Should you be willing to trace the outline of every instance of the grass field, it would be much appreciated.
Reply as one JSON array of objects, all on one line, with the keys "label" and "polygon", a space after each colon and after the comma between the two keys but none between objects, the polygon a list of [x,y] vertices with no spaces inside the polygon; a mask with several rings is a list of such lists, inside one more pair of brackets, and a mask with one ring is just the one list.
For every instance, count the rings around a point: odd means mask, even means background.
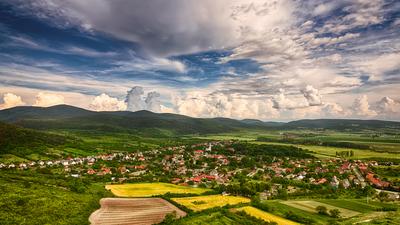
[{"label": "grass field", "polygon": [[363,213],[367,213],[381,209],[382,207],[386,207],[391,206],[391,207],[396,206],[395,204],[378,202],[379,201],[369,201],[368,204],[364,198],[363,200],[357,199],[321,199],[316,201],[320,202],[325,203],[330,205],[347,209],[357,211]]},{"label": "grass field", "polygon": [[328,204],[311,200],[291,200],[289,201],[282,201],[282,203],[302,210],[314,213],[317,213],[316,208],[318,206],[324,206],[326,207],[328,211],[334,209],[338,209],[340,212],[340,216],[344,218],[347,218],[355,216],[360,214],[360,212],[355,211],[340,207],[338,207]]},{"label": "grass field", "polygon": [[275,215],[283,217],[288,213],[291,212],[313,220],[315,224],[327,224],[327,221],[331,219],[330,217],[323,215],[317,214],[313,212],[310,212],[306,211],[284,204],[280,203],[283,201],[279,200],[267,200],[262,202],[262,203],[270,208],[272,213]]},{"label": "grass field", "polygon": [[148,197],[160,195],[163,195],[167,193],[180,194],[201,194],[208,191],[211,191],[211,189],[201,188],[195,188],[165,183],[136,183],[134,184],[126,184],[106,185],[106,189],[111,191],[115,196],[121,197]]},{"label": "grass field", "polygon": [[244,197],[238,196],[233,196],[213,195],[210,195],[206,196],[187,197],[181,198],[172,198],[172,200],[194,211],[199,211],[211,208],[217,207],[221,207],[229,204],[230,205],[235,205],[241,203],[249,203],[250,199]]},{"label": "grass field", "polygon": [[400,159],[400,154],[395,153],[379,152],[370,150],[366,150],[347,148],[342,148],[332,147],[320,146],[300,145],[295,145],[297,146],[315,152],[319,154],[328,156],[335,157],[336,152],[347,151],[348,151],[352,150],[354,153],[354,157],[349,157],[355,159],[371,158],[375,157],[388,158],[396,158]]},{"label": "grass field", "polygon": [[279,225],[299,225],[299,223],[294,222],[278,216],[272,214],[261,210],[254,207],[249,206],[245,206],[245,207],[238,208],[237,210],[241,210],[254,217],[262,219],[268,222],[275,222]]},{"label": "grass field", "polygon": [[[315,152],[315,156],[322,158],[331,157],[335,157],[337,152],[352,150],[355,154],[352,158],[356,159],[371,158],[395,158],[400,159],[400,144],[397,137],[393,136],[387,136],[372,138],[365,134],[371,134],[369,133],[352,133],[328,131],[323,132],[301,131],[293,130],[295,131],[287,131],[287,132],[299,135],[298,139],[309,140],[316,140],[336,142],[343,141],[367,145],[371,146],[374,150],[363,149],[345,148],[332,147],[312,145],[304,145],[285,143],[272,141],[281,139],[281,135],[276,131],[267,132],[263,131],[257,132],[242,132],[213,135],[208,135],[197,137],[203,139],[212,139],[219,140],[232,139],[243,140],[258,144],[292,145],[306,149]],[[267,137],[273,140],[269,142],[257,141],[257,137]],[[308,136],[301,136],[308,133]]]},{"label": "grass field", "polygon": [[231,212],[228,210],[219,210],[221,211],[213,212],[197,213],[191,216],[181,218],[173,223],[175,225],[244,225],[242,224],[251,225],[259,225],[261,224],[257,221],[252,221],[247,218],[237,214],[238,213]]},{"label": "grass field", "polygon": [[396,225],[400,224],[400,212],[398,211],[396,212],[373,212],[365,214],[363,214],[360,216],[352,218],[346,221],[344,224],[354,224],[371,225],[375,224],[390,225]]}]

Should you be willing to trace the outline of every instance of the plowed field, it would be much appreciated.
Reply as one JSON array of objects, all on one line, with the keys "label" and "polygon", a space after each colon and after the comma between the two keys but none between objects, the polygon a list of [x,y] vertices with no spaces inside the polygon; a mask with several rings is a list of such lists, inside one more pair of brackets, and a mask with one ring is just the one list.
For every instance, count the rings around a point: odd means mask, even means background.
[{"label": "plowed field", "polygon": [[177,217],[181,217],[187,214],[167,201],[160,198],[104,198],[100,200],[101,208],[92,213],[89,220],[92,225],[146,225],[159,223],[164,220],[165,215],[174,211],[176,211]]}]

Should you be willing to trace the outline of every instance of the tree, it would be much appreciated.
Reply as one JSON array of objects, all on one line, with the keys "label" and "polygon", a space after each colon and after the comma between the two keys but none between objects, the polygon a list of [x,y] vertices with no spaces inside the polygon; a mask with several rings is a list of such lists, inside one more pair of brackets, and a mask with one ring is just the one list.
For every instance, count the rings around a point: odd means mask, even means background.
[{"label": "tree", "polygon": [[317,205],[316,210],[318,213],[318,214],[327,215],[328,215],[328,211],[326,207],[324,206],[318,206]]},{"label": "tree", "polygon": [[333,209],[329,211],[331,217],[335,218],[339,218],[340,216],[340,211],[337,209]]},{"label": "tree", "polygon": [[162,223],[165,224],[173,224],[177,217],[177,212],[175,211],[172,212],[167,214],[166,215]]},{"label": "tree", "polygon": [[284,188],[280,188],[282,189],[278,189],[278,193],[277,197],[285,200],[288,198],[288,194],[286,189]]}]

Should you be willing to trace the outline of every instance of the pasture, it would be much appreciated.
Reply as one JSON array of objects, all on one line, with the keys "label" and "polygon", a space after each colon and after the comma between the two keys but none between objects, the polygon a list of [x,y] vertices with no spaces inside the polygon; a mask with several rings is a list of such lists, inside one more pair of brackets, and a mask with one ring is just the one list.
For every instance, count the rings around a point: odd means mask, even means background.
[{"label": "pasture", "polygon": [[350,150],[354,152],[354,156],[349,158],[357,159],[370,158],[375,158],[373,157],[380,158],[396,158],[400,159],[400,154],[395,153],[379,152],[370,150],[366,150],[349,148],[345,148],[331,147],[323,146],[303,145],[294,145],[301,148],[307,149],[321,155],[325,155],[327,156],[334,157],[336,156],[336,152],[349,151],[351,151]]},{"label": "pasture", "polygon": [[368,213],[373,211],[377,211],[382,208],[385,207],[397,207],[397,205],[389,203],[384,203],[376,201],[370,201],[367,203],[365,199],[318,199],[320,200],[316,200],[316,201],[328,204],[334,206],[352,210],[357,211],[363,213]]},{"label": "pasture", "polygon": [[248,214],[252,216],[263,220],[269,222],[275,222],[279,225],[299,225],[299,223],[294,222],[278,216],[272,214],[261,210],[251,206],[247,206],[236,209],[236,210],[243,211]]},{"label": "pasture", "polygon": [[187,197],[179,198],[172,198],[172,200],[194,211],[199,211],[211,208],[218,207],[222,207],[229,204],[230,205],[234,205],[242,203],[249,203],[250,199],[244,197],[238,196],[233,196],[213,195],[210,195],[206,196]]},{"label": "pasture", "polygon": [[340,216],[344,218],[347,218],[355,216],[360,214],[360,212],[355,211],[344,208],[338,207],[328,204],[311,200],[292,200],[288,201],[282,201],[281,203],[285,204],[289,206],[313,213],[317,213],[316,208],[318,206],[324,206],[326,207],[328,211],[334,209],[338,209],[340,212]]},{"label": "pasture", "polygon": [[163,195],[167,193],[178,194],[201,194],[208,191],[212,189],[201,188],[197,188],[182,186],[166,183],[135,183],[131,184],[120,184],[106,185],[106,189],[111,191],[115,196],[122,197],[149,197],[154,196]]},{"label": "pasture", "polygon": [[92,225],[106,225],[129,224],[139,224],[141,225],[154,224],[162,222],[167,214],[175,211],[177,219],[186,215],[187,214],[164,199],[158,198],[104,198],[100,200],[101,208],[92,213],[89,220]]}]

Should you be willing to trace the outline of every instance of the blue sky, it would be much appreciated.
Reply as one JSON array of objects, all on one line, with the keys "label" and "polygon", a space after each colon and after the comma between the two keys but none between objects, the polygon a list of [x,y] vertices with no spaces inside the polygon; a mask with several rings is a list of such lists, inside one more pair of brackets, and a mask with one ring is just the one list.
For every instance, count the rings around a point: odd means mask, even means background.
[{"label": "blue sky", "polygon": [[88,0],[83,2],[76,0],[18,0],[9,2],[0,2],[0,93],[0,109],[21,105],[48,106],[58,104],[69,104],[93,110],[149,110],[157,112],[170,112],[199,117],[255,118],[265,120],[290,120],[306,118],[370,118],[400,120],[400,3],[396,1],[367,0],[315,1],[237,1],[219,0],[192,1],[176,0],[168,1]]}]

